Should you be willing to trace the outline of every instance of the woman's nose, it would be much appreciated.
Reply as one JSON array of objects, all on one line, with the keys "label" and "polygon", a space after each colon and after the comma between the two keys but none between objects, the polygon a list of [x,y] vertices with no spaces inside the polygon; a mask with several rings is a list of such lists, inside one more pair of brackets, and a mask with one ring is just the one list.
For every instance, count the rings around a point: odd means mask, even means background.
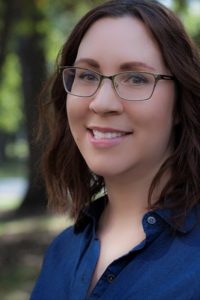
[{"label": "woman's nose", "polygon": [[121,113],[123,110],[123,104],[121,99],[117,94],[115,91],[113,86],[111,80],[107,79],[104,79],[101,85],[95,95],[93,96],[89,105],[89,109],[95,112],[96,113],[102,114],[113,113]]}]

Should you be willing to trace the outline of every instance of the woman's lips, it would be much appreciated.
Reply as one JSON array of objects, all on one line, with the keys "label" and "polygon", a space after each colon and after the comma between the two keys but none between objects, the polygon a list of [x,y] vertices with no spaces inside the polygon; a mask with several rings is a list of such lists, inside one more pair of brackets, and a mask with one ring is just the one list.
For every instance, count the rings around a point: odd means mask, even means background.
[{"label": "woman's lips", "polygon": [[122,131],[117,129],[109,128],[100,128],[94,127],[92,128],[88,128],[89,138],[90,142],[94,145],[101,148],[105,148],[114,146],[120,144],[123,140],[125,138],[129,135],[133,133],[129,131]]}]

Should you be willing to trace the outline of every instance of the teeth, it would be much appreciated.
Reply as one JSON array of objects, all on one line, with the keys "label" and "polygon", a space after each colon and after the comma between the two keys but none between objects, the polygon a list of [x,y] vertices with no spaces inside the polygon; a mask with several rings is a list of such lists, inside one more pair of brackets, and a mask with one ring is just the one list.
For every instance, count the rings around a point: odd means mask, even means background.
[{"label": "teeth", "polygon": [[124,134],[125,136],[125,133],[115,132],[102,132],[95,130],[93,130],[93,134],[95,139],[111,139],[123,136]]}]

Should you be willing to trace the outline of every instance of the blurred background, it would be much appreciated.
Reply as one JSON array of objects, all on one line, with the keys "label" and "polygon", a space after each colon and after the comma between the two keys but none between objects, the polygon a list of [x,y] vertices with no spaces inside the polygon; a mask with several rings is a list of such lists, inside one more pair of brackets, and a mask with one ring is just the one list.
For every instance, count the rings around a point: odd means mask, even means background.
[{"label": "blurred background", "polygon": [[[57,233],[70,224],[69,217],[51,214],[46,209],[46,198],[44,184],[38,172],[41,150],[39,145],[34,144],[33,135],[37,130],[37,96],[45,80],[53,70],[57,55],[74,24],[84,13],[97,4],[105,2],[101,0],[28,0],[0,0],[0,300],[23,300],[28,299],[41,266],[42,258],[46,247]],[[159,0],[164,4],[172,8],[180,17],[197,44],[200,45],[200,0]]]}]

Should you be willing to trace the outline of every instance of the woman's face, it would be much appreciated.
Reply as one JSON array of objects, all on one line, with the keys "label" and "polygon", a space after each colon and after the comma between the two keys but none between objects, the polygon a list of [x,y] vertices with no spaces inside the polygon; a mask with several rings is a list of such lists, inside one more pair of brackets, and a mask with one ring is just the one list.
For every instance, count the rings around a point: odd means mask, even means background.
[{"label": "woman's face", "polygon": [[[78,97],[70,95],[67,96],[67,114],[72,134],[79,149],[88,166],[93,172],[106,178],[117,176],[132,176],[144,176],[155,175],[162,163],[170,155],[172,146],[170,144],[173,127],[173,111],[175,99],[175,89],[173,81],[159,80],[151,98],[145,101],[127,101],[120,98],[115,92],[109,79],[104,79],[100,88],[94,96],[85,98]],[[126,16],[119,18],[103,18],[94,23],[85,35],[80,45],[75,63],[75,66],[93,70],[107,76],[126,71],[144,71],[153,73],[166,74],[171,75],[164,62],[162,55],[158,46],[152,35],[141,21],[135,18]]]}]

